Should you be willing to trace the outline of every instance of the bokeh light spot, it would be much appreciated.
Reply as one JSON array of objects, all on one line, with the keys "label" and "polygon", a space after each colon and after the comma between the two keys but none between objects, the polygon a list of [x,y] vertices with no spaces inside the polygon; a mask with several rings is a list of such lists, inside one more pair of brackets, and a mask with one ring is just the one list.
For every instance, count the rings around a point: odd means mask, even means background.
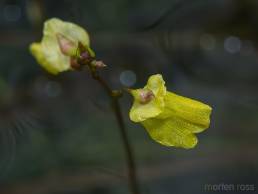
[{"label": "bokeh light spot", "polygon": [[240,39],[239,38],[234,36],[229,36],[231,37],[226,38],[224,42],[224,49],[228,52],[232,54],[234,54],[240,52],[241,48],[241,44],[242,44]]},{"label": "bokeh light spot", "polygon": [[133,71],[129,70],[127,70],[123,71],[120,75],[120,81],[123,85],[128,87],[133,86],[136,82],[136,75]]}]

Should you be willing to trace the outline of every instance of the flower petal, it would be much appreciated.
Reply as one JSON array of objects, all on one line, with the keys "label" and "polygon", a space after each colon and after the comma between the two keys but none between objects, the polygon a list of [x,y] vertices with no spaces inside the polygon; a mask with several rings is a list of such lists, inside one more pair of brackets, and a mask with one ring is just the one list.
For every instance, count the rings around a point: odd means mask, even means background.
[{"label": "flower petal", "polygon": [[211,107],[205,104],[195,100],[181,96],[171,92],[167,92],[165,99],[165,111],[156,118],[162,119],[172,117],[176,117],[180,118],[185,121],[188,125],[189,130],[193,132],[193,133],[197,133],[201,132],[210,126],[210,116],[212,109]]},{"label": "flower petal", "polygon": [[161,113],[163,111],[164,107],[164,101],[160,101],[160,100],[161,99],[153,97],[155,98],[145,104],[142,104],[139,99],[141,89],[137,89],[139,90],[132,90],[130,91],[131,93],[134,97],[134,102],[129,114],[131,120],[135,122],[140,122],[146,120],[146,119],[155,117]]},{"label": "flower petal", "polygon": [[[142,89],[132,90],[130,91],[131,93],[134,97],[134,102],[129,114],[131,120],[135,122],[140,122],[145,120],[151,118],[158,116],[164,109],[164,99],[166,92],[165,82],[160,74],[155,74],[157,75],[152,75],[148,80],[147,85]],[[153,92],[154,98],[152,99],[146,103],[141,103],[140,96],[141,98],[141,92],[145,90]]]},{"label": "flower petal", "polygon": [[165,81],[163,79],[162,75],[158,74],[157,74],[150,76],[148,80],[147,85],[144,87],[150,90],[154,93],[155,96],[160,97],[164,97],[166,93]]},{"label": "flower petal", "polygon": [[192,133],[186,128],[181,125],[182,121],[183,120],[177,120],[174,118],[161,119],[151,118],[153,119],[148,119],[142,122],[143,125],[147,130],[149,134],[153,139],[154,140],[159,143],[166,146],[172,146],[185,148],[187,149],[195,147],[195,146],[198,142],[198,140],[194,134]]},{"label": "flower petal", "polygon": [[41,44],[39,43],[32,43],[30,46],[30,50],[33,56],[36,58],[37,62],[49,72],[53,74],[58,74],[59,72],[59,70],[55,67],[57,66],[54,66],[46,60],[44,53],[42,50]]},{"label": "flower petal", "polygon": [[57,34],[61,34],[66,37],[70,39],[72,41],[78,44],[78,42],[80,42],[84,45],[85,45],[89,46],[90,42],[89,40],[89,36],[86,30],[85,30],[81,27],[73,23],[69,22],[65,22],[57,18],[53,18],[48,20],[44,23],[43,42],[44,40],[44,38],[54,43],[54,41],[57,45],[58,47],[58,42],[56,36]]}]

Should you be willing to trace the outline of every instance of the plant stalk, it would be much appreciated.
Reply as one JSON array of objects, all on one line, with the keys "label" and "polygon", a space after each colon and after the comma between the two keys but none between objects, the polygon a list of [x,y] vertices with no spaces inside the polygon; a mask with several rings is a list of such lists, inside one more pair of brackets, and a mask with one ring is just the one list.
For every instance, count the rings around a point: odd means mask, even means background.
[{"label": "plant stalk", "polygon": [[119,102],[119,98],[121,97],[121,93],[119,94],[112,90],[105,80],[103,80],[95,69],[90,68],[91,74],[94,80],[95,79],[101,85],[106,92],[110,98],[112,104],[111,104],[119,127],[122,140],[126,156],[127,167],[128,179],[128,183],[132,194],[140,194],[139,186],[138,183],[137,179],[135,161],[133,151],[131,147],[129,139],[127,134],[126,129]]}]

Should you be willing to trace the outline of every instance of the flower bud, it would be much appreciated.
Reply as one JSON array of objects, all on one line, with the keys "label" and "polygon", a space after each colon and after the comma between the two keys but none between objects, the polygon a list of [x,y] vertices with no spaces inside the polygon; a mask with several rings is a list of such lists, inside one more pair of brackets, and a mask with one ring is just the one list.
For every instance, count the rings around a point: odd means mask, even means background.
[{"label": "flower bud", "polygon": [[107,66],[107,65],[104,64],[103,61],[97,61],[95,60],[91,62],[91,65],[97,68],[103,68]]}]

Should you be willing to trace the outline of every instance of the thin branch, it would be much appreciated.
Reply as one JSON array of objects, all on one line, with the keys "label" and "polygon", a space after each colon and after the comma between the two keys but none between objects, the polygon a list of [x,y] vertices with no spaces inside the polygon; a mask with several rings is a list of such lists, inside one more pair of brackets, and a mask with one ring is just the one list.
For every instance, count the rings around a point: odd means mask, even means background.
[{"label": "thin branch", "polygon": [[90,71],[93,78],[94,79],[99,82],[99,83],[103,88],[109,96],[112,103],[112,107],[117,120],[120,131],[121,136],[126,156],[127,166],[128,176],[129,186],[131,190],[132,194],[140,194],[139,186],[138,183],[136,173],[135,161],[133,153],[129,140],[126,130],[126,129],[119,102],[119,98],[121,97],[121,93],[118,92],[118,93],[111,89],[111,88],[107,83],[106,81],[102,79],[102,78],[94,68],[90,68]]}]

